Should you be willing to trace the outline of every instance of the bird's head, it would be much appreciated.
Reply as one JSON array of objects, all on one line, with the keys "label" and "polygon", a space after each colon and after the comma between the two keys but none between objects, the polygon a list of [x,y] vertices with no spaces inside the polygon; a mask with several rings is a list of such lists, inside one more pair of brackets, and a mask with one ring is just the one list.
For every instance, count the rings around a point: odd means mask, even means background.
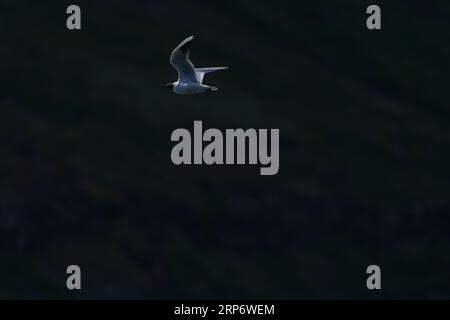
[{"label": "bird's head", "polygon": [[174,85],[174,83],[170,82],[172,83],[168,83],[163,86],[166,87],[170,89],[171,91],[173,89]]}]

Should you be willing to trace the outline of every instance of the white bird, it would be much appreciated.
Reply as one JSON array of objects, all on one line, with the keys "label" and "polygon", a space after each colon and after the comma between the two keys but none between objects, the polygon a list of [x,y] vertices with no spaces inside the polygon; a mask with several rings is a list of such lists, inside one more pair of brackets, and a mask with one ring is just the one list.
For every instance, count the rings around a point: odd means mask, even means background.
[{"label": "white bird", "polygon": [[165,86],[172,90],[172,92],[179,94],[188,94],[209,92],[218,90],[218,88],[212,86],[204,85],[203,82],[204,75],[208,73],[220,70],[228,69],[228,67],[195,68],[189,58],[189,53],[194,37],[190,36],[181,42],[173,51],[170,58],[170,63],[178,71],[178,81],[166,84]]}]

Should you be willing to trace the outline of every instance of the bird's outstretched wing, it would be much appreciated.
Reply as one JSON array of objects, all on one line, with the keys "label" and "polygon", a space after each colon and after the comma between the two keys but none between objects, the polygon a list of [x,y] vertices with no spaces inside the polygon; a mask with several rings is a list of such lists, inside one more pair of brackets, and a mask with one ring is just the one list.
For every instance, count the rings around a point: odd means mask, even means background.
[{"label": "bird's outstretched wing", "polygon": [[221,70],[225,70],[229,68],[227,67],[210,67],[208,68],[195,68],[195,71],[197,76],[197,80],[201,83],[203,82],[203,79],[205,74]]},{"label": "bird's outstretched wing", "polygon": [[190,36],[181,42],[173,51],[170,58],[170,62],[173,67],[177,70],[179,76],[178,81],[186,83],[187,82],[198,82],[196,75],[195,69],[192,63],[189,58],[189,54],[192,44],[194,37]]}]

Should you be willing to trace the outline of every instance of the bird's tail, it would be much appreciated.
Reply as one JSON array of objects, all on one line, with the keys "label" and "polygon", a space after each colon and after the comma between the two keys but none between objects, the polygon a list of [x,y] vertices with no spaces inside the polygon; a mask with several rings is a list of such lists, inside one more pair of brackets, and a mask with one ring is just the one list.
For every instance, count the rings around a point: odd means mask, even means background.
[{"label": "bird's tail", "polygon": [[207,91],[210,92],[214,91],[218,91],[218,88],[216,87],[211,86],[209,87],[208,87]]}]

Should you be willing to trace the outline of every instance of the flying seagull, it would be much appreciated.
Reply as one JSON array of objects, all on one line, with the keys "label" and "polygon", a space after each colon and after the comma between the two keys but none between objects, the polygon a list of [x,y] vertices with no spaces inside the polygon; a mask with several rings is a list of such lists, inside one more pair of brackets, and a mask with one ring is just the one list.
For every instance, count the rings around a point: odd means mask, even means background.
[{"label": "flying seagull", "polygon": [[165,86],[171,89],[173,93],[182,94],[188,94],[209,92],[218,90],[218,88],[203,84],[203,79],[205,74],[221,70],[228,69],[228,67],[195,68],[189,58],[189,53],[194,37],[190,36],[181,42],[173,51],[170,58],[170,63],[178,71],[178,81],[166,84]]}]

